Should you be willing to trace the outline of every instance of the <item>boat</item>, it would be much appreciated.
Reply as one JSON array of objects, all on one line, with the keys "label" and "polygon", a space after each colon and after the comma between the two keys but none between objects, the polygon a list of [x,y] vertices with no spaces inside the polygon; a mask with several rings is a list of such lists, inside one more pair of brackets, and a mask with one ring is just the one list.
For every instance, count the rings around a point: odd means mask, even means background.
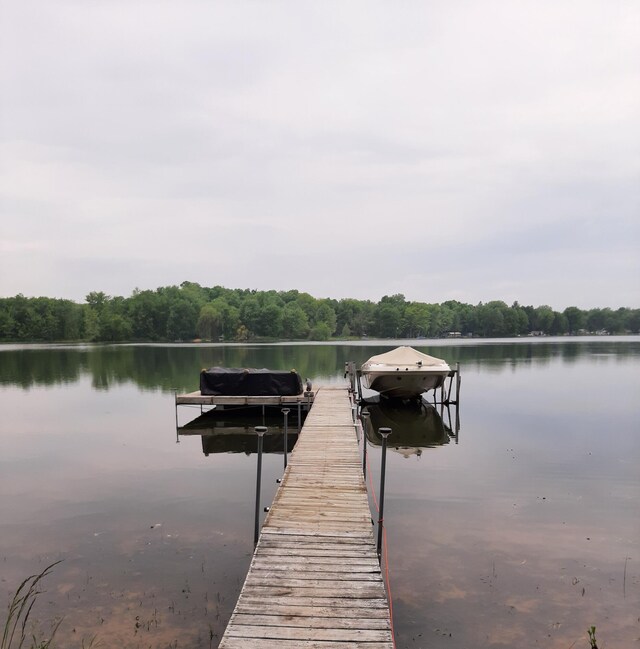
[{"label": "boat", "polygon": [[[206,396],[296,396],[303,393],[303,385],[301,377],[295,370],[287,371],[269,370],[271,369],[213,367],[208,369],[203,369],[200,374],[200,394]],[[307,390],[312,388],[307,378]]]},{"label": "boat", "polygon": [[362,383],[364,387],[380,393],[382,397],[404,399],[415,398],[430,390],[439,388],[451,371],[450,366],[443,360],[423,353],[409,346],[400,346],[388,352],[370,357],[361,367]]}]

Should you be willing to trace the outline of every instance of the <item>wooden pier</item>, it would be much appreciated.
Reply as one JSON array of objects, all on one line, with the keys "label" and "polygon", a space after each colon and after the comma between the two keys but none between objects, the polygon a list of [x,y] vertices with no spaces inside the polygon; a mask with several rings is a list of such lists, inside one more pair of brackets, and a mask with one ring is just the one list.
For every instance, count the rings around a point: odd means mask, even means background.
[{"label": "wooden pier", "polygon": [[236,606],[220,644],[220,649],[393,649],[388,602],[375,547],[371,517],[348,390],[344,388],[322,388],[316,392],[313,405],[291,456],[280,487],[264,523],[248,574]]},{"label": "wooden pier", "polygon": [[305,405],[310,407],[314,399],[315,391],[306,391],[298,395],[288,396],[231,396],[223,395],[219,396],[211,395],[203,395],[199,390],[188,393],[175,395],[175,405],[226,406],[238,406],[251,405],[293,407],[299,405]]}]

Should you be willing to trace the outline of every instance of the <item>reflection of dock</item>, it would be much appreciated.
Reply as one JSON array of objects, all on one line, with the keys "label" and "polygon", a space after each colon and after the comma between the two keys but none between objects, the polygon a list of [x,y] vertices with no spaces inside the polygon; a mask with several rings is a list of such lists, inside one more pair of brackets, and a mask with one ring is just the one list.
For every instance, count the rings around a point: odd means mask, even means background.
[{"label": "reflection of dock", "polygon": [[[176,426],[178,434],[188,434],[189,426],[179,427],[178,406],[182,406],[194,408],[199,408],[201,416],[216,409],[218,412],[231,413],[236,409],[243,409],[255,407],[261,410],[263,418],[271,409],[279,412],[281,408],[287,408],[293,411],[292,417],[296,422],[296,432],[300,431],[304,417],[304,413],[309,411],[314,402],[316,391],[308,390],[297,395],[268,395],[264,396],[246,395],[204,395],[199,391],[182,394],[175,394],[175,414]],[[266,422],[260,422],[261,426]]]},{"label": "reflection of dock", "polygon": [[286,470],[280,487],[262,528],[250,569],[231,619],[220,644],[221,649],[261,648],[296,649],[300,647],[369,647],[379,649],[392,649],[392,643],[388,605],[372,531],[371,518],[363,476],[351,404],[346,388],[318,390]]},{"label": "reflection of dock", "polygon": [[[268,408],[264,414],[259,406],[245,408],[223,409],[216,408],[205,413],[183,426],[177,428],[178,436],[201,436],[203,453],[207,456],[218,453],[244,453],[248,455],[257,452],[258,441],[255,432],[255,427],[261,425],[267,425],[270,433],[264,437],[263,452],[270,453],[284,453],[284,430],[280,409]],[[289,432],[287,442],[288,452],[291,452],[297,439],[296,431]]]}]

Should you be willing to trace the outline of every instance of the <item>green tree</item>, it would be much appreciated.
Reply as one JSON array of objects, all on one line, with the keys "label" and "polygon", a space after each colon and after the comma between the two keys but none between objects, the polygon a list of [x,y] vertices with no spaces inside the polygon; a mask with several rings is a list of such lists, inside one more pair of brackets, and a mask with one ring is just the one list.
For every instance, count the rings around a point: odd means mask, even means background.
[{"label": "green tree", "polygon": [[538,306],[534,311],[534,319],[531,325],[533,331],[542,331],[547,334],[551,332],[555,317],[553,309],[547,305]]},{"label": "green tree", "polygon": [[167,338],[171,340],[189,340],[195,337],[197,322],[199,311],[197,304],[187,299],[181,298],[171,302],[169,309],[169,314],[167,320]]},{"label": "green tree", "polygon": [[223,331],[223,316],[213,303],[206,304],[201,308],[197,323],[196,329],[199,336],[206,340],[217,340]]},{"label": "green tree", "polygon": [[292,339],[299,339],[306,338],[310,329],[307,315],[300,305],[294,301],[290,301],[284,305],[282,320],[282,329],[284,337]]},{"label": "green tree", "polygon": [[274,301],[269,301],[260,309],[260,318],[258,326],[258,331],[259,335],[275,338],[282,336],[283,318],[283,310],[282,306]]},{"label": "green tree", "polygon": [[432,313],[427,304],[416,302],[411,302],[406,307],[404,315],[405,324],[407,331],[407,336],[412,337],[425,336],[429,333]]},{"label": "green tree", "polygon": [[318,322],[312,329],[310,333],[310,339],[317,341],[326,341],[330,339],[332,333],[329,325],[325,322]]},{"label": "green tree", "polygon": [[575,334],[585,326],[585,313],[575,306],[571,306],[566,308],[563,313],[567,320],[569,331],[571,334]]},{"label": "green tree", "polygon": [[337,318],[335,310],[329,300],[321,300],[318,305],[315,313],[314,326],[323,323],[327,325],[331,336],[335,332],[337,325]]},{"label": "green tree", "polygon": [[382,337],[394,338],[399,336],[403,333],[404,317],[404,312],[406,305],[404,294],[396,294],[391,296],[384,296],[378,303],[376,314],[376,324],[377,334]]}]

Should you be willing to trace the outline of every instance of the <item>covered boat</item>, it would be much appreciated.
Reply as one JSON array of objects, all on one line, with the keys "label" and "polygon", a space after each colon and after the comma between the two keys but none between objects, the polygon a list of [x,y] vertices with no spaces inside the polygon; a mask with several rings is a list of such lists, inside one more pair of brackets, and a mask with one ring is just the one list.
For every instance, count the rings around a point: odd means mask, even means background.
[{"label": "covered boat", "polygon": [[200,391],[202,395],[223,396],[294,396],[303,393],[303,386],[301,377],[295,370],[287,371],[281,371],[265,369],[212,367],[201,371],[200,376]]},{"label": "covered boat", "polygon": [[388,352],[372,357],[361,366],[362,383],[364,387],[378,392],[383,396],[393,398],[416,398],[424,392],[440,387],[451,371],[450,367],[444,360],[428,355],[416,350],[409,346],[402,346]]}]

